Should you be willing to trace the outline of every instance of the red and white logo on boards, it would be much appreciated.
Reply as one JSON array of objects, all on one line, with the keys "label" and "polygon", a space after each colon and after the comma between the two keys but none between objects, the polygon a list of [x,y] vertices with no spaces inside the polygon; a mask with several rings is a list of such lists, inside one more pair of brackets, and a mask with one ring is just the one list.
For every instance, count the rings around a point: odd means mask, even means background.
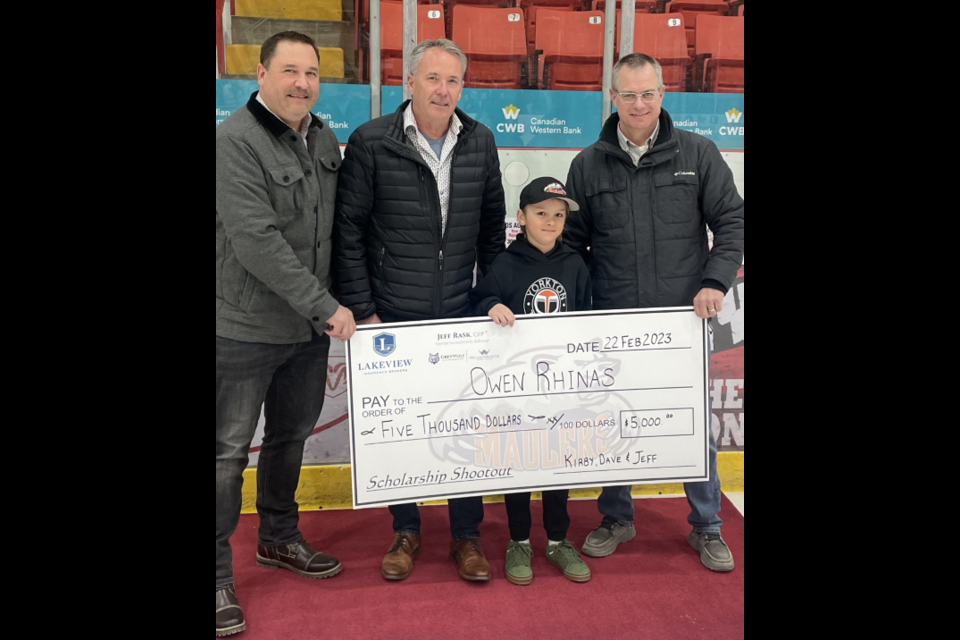
[{"label": "red and white logo on boards", "polygon": [[551,278],[541,278],[531,284],[525,295],[524,302],[524,313],[537,315],[544,314],[555,314],[567,311],[567,293],[562,284]]}]

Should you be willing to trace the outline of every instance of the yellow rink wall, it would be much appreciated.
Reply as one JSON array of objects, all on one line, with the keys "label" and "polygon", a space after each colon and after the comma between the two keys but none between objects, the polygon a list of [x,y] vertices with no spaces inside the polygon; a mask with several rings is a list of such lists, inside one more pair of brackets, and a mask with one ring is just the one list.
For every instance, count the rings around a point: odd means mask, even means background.
[{"label": "yellow rink wall", "polygon": [[[296,498],[301,510],[340,509],[352,509],[351,467],[348,463],[341,465],[307,466],[302,467]],[[718,471],[723,491],[744,492],[744,452],[719,452],[717,462]],[[663,495],[683,495],[682,483],[667,484],[650,484],[634,486],[632,494],[636,497]],[[242,513],[254,513],[256,497],[256,469],[251,468],[244,471]],[[570,490],[571,498],[596,498],[600,492],[599,488]],[[502,494],[483,497],[485,502],[503,502]],[[445,500],[420,504],[445,504]],[[534,499],[540,499],[540,493],[534,493]]]}]

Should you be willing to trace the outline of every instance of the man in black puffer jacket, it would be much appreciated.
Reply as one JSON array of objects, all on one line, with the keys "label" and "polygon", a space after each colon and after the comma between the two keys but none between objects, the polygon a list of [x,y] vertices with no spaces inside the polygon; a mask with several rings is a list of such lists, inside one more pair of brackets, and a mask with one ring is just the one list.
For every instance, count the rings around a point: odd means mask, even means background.
[{"label": "man in black puffer jacket", "polygon": [[[699,135],[674,128],[670,115],[661,108],[664,92],[662,69],[655,59],[643,54],[630,54],[614,66],[611,94],[618,111],[607,120],[598,142],[581,152],[573,161],[567,183],[570,196],[581,205],[580,215],[570,218],[565,235],[570,246],[580,251],[591,270],[594,309],[668,307],[693,305],[698,318],[715,318],[742,262],[744,246],[744,203],[739,195],[730,170],[713,142]],[[693,528],[687,542],[698,551],[703,565],[714,571],[731,571],[735,562],[720,534],[720,483],[716,468],[716,445],[710,425],[710,481],[684,485],[692,511],[687,521]],[[588,536],[582,551],[593,558],[607,556],[636,535],[630,487],[604,487],[597,505],[604,517],[601,526]],[[713,249],[708,246],[707,226],[714,234]]]},{"label": "man in black puffer jacket", "polygon": [[[453,42],[443,39],[419,43],[412,54],[408,82],[412,98],[394,113],[363,124],[351,135],[340,174],[337,199],[337,273],[341,303],[353,312],[358,324],[466,317],[470,314],[469,296],[476,264],[485,273],[505,245],[505,202],[496,143],[490,130],[457,109],[467,58]],[[458,563],[460,576],[468,580],[489,581],[491,571],[479,543],[479,526],[483,517],[482,498],[449,499],[452,539],[451,554]],[[383,561],[381,573],[385,579],[402,580],[411,575],[414,560],[420,552],[420,517],[416,504],[393,505],[395,540]]]}]

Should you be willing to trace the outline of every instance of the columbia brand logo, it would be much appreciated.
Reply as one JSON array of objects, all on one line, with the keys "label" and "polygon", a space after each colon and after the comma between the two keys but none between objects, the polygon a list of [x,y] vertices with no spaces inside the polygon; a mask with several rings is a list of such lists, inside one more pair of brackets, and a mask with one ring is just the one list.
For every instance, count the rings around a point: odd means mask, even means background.
[{"label": "columbia brand logo", "polygon": [[682,171],[674,173],[675,177],[678,176],[696,176],[696,173],[691,171]]}]

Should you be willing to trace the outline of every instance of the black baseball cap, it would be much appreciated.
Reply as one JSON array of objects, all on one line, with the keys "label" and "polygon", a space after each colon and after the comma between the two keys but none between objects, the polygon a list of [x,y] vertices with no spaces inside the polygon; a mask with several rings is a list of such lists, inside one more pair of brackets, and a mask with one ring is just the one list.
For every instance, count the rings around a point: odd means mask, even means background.
[{"label": "black baseball cap", "polygon": [[571,211],[579,211],[579,205],[569,197],[562,182],[551,177],[537,178],[524,188],[520,197],[520,208],[522,209],[529,205],[539,203],[549,199],[557,198],[566,201],[569,205]]}]

